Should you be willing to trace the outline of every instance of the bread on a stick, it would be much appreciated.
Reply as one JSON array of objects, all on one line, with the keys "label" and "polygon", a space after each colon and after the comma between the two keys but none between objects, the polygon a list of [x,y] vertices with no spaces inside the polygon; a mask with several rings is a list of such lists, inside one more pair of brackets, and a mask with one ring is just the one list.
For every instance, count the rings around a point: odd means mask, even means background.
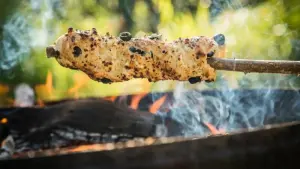
[{"label": "bread on a stick", "polygon": [[181,38],[169,42],[161,39],[159,35],[152,35],[139,38],[133,38],[130,33],[126,32],[121,33],[117,38],[107,33],[103,35],[98,34],[96,29],[83,31],[79,30],[73,30],[73,28],[69,28],[67,33],[59,37],[53,45],[47,47],[46,52],[48,57],[55,57],[58,63],[66,68],[75,69],[85,72],[91,79],[105,83],[121,82],[130,80],[136,78],[145,78],[152,82],[167,80],[188,81],[191,83],[196,83],[202,81],[206,81],[210,82],[216,80],[216,72],[207,62],[207,57],[221,57],[222,50],[220,48],[224,47],[225,37],[221,33],[213,37],[199,36],[188,38]]}]

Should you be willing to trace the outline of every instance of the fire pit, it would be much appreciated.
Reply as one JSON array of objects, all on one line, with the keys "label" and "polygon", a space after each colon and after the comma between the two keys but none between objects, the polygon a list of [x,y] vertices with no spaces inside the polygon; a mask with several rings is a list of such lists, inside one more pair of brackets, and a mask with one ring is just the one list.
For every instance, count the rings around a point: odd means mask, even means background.
[{"label": "fire pit", "polygon": [[158,93],[113,97],[101,99],[97,98],[91,98],[71,100],[64,100],[45,103],[45,107],[27,108],[11,108],[1,109],[1,115],[8,120],[1,126],[3,131],[7,131],[7,135],[11,135],[15,144],[15,151],[12,157],[1,160],[0,168],[73,168],[77,169],[88,168],[211,168],[294,168],[297,157],[300,153],[299,115],[300,111],[300,92],[295,90],[277,90],[273,89],[241,90],[211,90],[201,91],[195,90],[179,93],[174,92],[166,93]]}]

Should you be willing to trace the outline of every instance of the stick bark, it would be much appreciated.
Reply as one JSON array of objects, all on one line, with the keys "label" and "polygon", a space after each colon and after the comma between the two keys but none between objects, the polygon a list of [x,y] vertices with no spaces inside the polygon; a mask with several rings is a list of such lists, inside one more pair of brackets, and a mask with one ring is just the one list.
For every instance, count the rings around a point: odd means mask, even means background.
[{"label": "stick bark", "polygon": [[238,59],[232,59],[212,58],[208,58],[207,60],[210,65],[216,70],[235,71],[247,73],[272,73],[287,74],[291,74],[300,75],[300,61],[275,60],[258,60]]}]

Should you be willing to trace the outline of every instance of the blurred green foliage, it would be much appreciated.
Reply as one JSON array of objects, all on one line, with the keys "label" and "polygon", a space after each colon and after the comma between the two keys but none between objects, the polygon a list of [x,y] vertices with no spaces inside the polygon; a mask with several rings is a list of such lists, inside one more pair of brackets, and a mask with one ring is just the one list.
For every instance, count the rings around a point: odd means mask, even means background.
[{"label": "blurred green foliage", "polygon": [[[219,33],[225,34],[227,42],[227,58],[272,59],[300,59],[300,47],[298,42],[300,30],[300,3],[296,0],[285,1],[281,0],[248,1],[226,0],[219,1],[201,0],[187,0],[183,1],[175,0],[115,0],[111,1],[91,0],[80,1],[72,0],[64,0],[54,6],[53,10],[49,10],[50,6],[45,4],[51,0],[45,0],[37,11],[33,11],[31,1],[24,1],[20,4],[15,0],[11,0],[11,5],[1,5],[1,24],[3,25],[11,16],[13,9],[17,12],[21,12],[24,16],[33,15],[28,21],[30,28],[41,29],[45,20],[48,34],[47,45],[52,44],[57,37],[66,32],[68,27],[79,29],[86,29],[97,28],[98,32],[103,34],[107,32],[117,36],[121,31],[129,31],[135,36],[141,36],[145,34],[158,33],[162,34],[165,39],[172,40],[181,37],[187,37],[203,35],[210,36]],[[36,89],[37,97],[43,100],[52,99],[61,99],[67,97],[77,97],[100,96],[117,95],[123,93],[139,93],[139,92],[172,90],[177,82],[169,81],[149,83],[144,80],[134,80],[127,82],[107,85],[90,80],[81,72],[61,67],[55,60],[46,58],[45,53],[45,46],[39,46],[31,48],[31,53],[7,73],[3,71],[0,78],[0,84],[10,86],[10,92],[0,92],[4,96],[13,98],[13,89],[17,84],[25,82],[33,87],[46,83],[47,74],[52,76],[52,93],[47,92],[46,88]],[[290,79],[295,79],[295,76],[263,75],[246,75],[242,73],[224,72],[219,71],[218,76],[218,82],[211,84],[186,85],[190,87],[204,88],[221,86],[226,80],[230,86],[254,87],[257,83],[264,87],[266,81],[284,88],[290,88]],[[50,19],[44,20],[46,15],[40,15],[50,11],[54,13]],[[238,80],[249,78],[242,83]],[[275,81],[282,78],[279,83],[272,83]],[[37,35],[31,38],[43,38]]]}]

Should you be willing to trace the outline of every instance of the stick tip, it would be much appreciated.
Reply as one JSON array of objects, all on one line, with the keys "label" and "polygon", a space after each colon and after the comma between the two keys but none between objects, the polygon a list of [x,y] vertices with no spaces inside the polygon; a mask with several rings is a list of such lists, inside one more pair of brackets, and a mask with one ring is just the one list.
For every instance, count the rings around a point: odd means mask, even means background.
[{"label": "stick tip", "polygon": [[54,57],[58,57],[59,55],[59,51],[55,50],[54,45],[53,45],[46,47],[46,54],[48,58]]}]

